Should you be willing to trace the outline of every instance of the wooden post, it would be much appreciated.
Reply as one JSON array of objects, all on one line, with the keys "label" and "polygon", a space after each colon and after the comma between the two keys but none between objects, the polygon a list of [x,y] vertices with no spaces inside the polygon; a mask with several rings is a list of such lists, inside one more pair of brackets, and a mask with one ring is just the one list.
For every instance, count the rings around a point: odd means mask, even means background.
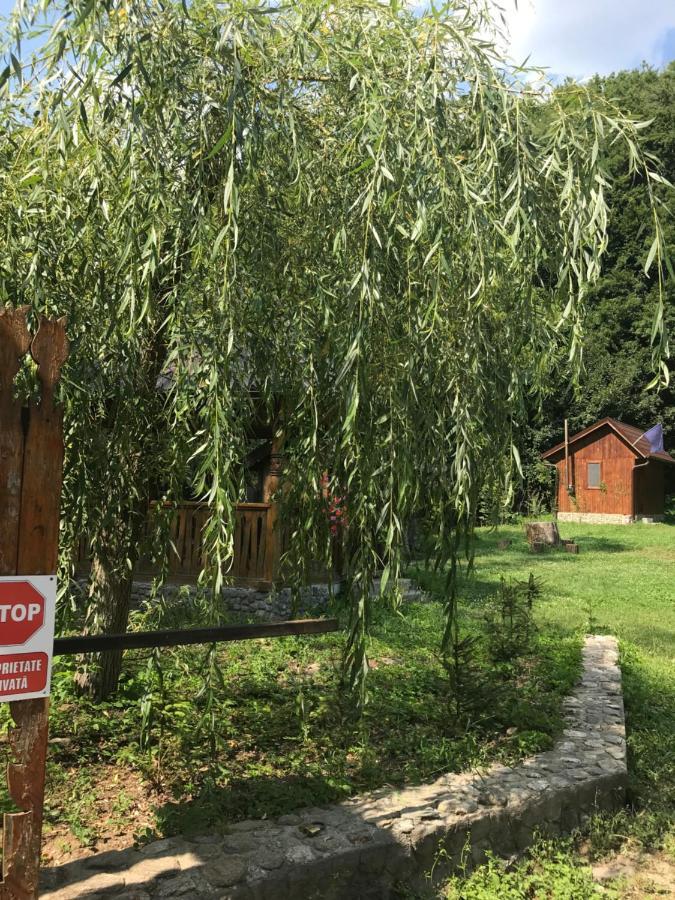
[{"label": "wooden post", "polygon": [[278,514],[278,491],[280,487],[283,463],[282,448],[283,437],[277,433],[273,439],[268,463],[263,476],[263,502],[271,504],[267,513],[266,528],[266,545],[267,549],[265,565],[265,579],[272,584],[276,583],[278,576],[279,562],[281,554],[281,538]]},{"label": "wooden post", "polygon": [[[52,321],[43,318],[31,344],[25,308],[0,310],[0,575],[56,574],[63,457],[62,411],[56,406],[54,393],[68,350],[64,320]],[[0,900],[32,900],[38,896],[38,885],[48,728],[48,699],[33,699],[9,703],[14,725],[9,734],[10,758],[7,769],[8,792],[20,811],[3,816],[3,878],[0,884]],[[38,370],[41,392],[40,402],[31,404],[25,421],[21,405],[13,399],[14,380],[29,346]]]},{"label": "wooden post", "polygon": [[570,479],[569,456],[569,433],[568,420],[567,417],[564,421],[564,440],[565,462],[565,474],[566,490],[569,494],[572,489],[572,484]]}]

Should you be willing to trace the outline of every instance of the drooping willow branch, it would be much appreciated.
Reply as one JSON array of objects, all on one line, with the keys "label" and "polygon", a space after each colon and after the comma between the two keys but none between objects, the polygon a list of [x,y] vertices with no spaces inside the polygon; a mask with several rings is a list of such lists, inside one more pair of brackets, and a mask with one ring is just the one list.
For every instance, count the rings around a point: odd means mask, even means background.
[{"label": "drooping willow branch", "polygon": [[[611,141],[627,142],[633,171],[653,172],[653,163],[640,149],[638,126],[582,85],[537,89],[484,38],[489,4],[476,0],[442,3],[417,16],[395,2],[300,2],[262,9],[258,0],[156,4],[150,0],[95,4],[43,0],[26,5],[13,27],[20,33],[33,10],[55,22],[32,78],[24,63],[21,82],[11,68],[0,91],[0,106],[8,126],[0,137],[0,299],[69,317],[74,347],[64,383],[68,440],[64,508],[65,547],[85,529],[105,534],[133,500],[157,490],[169,501],[186,489],[209,500],[213,512],[206,530],[209,575],[217,590],[232,554],[232,530],[252,422],[262,409],[283,411],[289,573],[300,582],[312,557],[331,555],[322,478],[347,509],[346,570],[350,614],[345,658],[352,685],[364,686],[372,576],[382,569],[384,585],[397,581],[407,520],[422,514],[436,542],[437,562],[450,571],[445,642],[451,640],[455,602],[453,578],[464,537],[470,533],[482,490],[508,495],[518,459],[512,436],[529,397],[541,390],[563,348],[572,356],[571,378],[582,357],[585,289],[597,277],[606,245],[611,189],[603,158]],[[653,199],[655,244],[649,259],[662,278],[663,252],[658,207]],[[663,286],[655,319],[655,345],[663,348]]]}]

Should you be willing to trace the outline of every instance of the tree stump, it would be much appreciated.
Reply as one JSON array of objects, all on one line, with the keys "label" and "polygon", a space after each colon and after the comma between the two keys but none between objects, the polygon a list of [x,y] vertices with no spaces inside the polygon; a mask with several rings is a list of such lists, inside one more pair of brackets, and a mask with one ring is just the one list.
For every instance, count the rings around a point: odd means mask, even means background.
[{"label": "tree stump", "polygon": [[525,529],[526,535],[530,548],[533,552],[539,552],[540,547],[535,549],[535,544],[539,544],[551,547],[559,547],[561,543],[560,536],[556,522],[535,522],[525,524]]}]

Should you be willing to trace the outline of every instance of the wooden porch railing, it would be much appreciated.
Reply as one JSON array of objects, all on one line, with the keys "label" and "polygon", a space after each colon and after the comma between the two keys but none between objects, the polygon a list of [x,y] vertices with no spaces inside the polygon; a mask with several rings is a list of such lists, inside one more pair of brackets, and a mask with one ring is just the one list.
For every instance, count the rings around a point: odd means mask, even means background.
[{"label": "wooden porch railing", "polygon": [[[237,505],[235,517],[234,553],[231,567],[225,575],[235,586],[250,587],[267,591],[280,582],[279,564],[284,547],[284,529],[278,524],[277,505],[267,502],[246,502]],[[168,580],[174,583],[195,583],[204,566],[203,530],[209,515],[208,503],[184,501],[174,507],[170,527],[170,543],[168,565]],[[342,569],[340,546],[340,539],[334,541],[332,574],[321,564],[317,563],[311,568],[310,578],[317,581],[339,580]],[[159,567],[148,558],[141,558],[135,568],[135,576],[141,580],[150,579],[159,573]],[[79,545],[77,573],[84,576],[89,567],[87,541],[83,539]]]},{"label": "wooden porch railing", "polygon": [[[270,588],[275,579],[278,561],[277,538],[272,503],[240,503],[236,508],[234,547],[234,556],[231,568],[227,574],[237,585]],[[203,530],[209,515],[208,503],[184,501],[176,506],[170,529],[171,546],[169,552],[168,574],[172,581],[194,582],[202,570],[204,562]],[[150,577],[158,572],[147,560],[141,560],[137,567],[137,575]]]},{"label": "wooden porch railing", "polygon": [[[234,556],[230,570],[225,575],[237,585],[269,590],[277,579],[280,550],[279,534],[276,525],[276,508],[270,503],[246,502],[237,505],[235,519]],[[176,505],[170,528],[170,546],[168,564],[168,576],[170,581],[177,583],[190,583],[195,581],[202,570],[204,562],[203,530],[209,515],[207,503],[185,501]],[[138,562],[135,572],[138,578],[151,578],[159,572],[158,567],[145,557]],[[83,574],[89,569],[87,542],[83,539],[80,544],[78,555],[78,573]]]}]

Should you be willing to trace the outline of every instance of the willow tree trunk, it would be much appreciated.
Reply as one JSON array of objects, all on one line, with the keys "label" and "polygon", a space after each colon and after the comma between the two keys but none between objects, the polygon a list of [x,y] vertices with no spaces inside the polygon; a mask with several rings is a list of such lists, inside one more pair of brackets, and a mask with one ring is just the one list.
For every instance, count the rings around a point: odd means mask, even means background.
[{"label": "willow tree trunk", "polygon": [[[90,581],[90,608],[92,612],[92,626],[87,628],[87,632],[103,634],[124,634],[127,630],[130,608],[133,579],[132,570],[126,566],[120,570],[119,564],[96,554],[92,561]],[[82,667],[75,677],[75,682],[80,692],[100,701],[109,697],[117,689],[122,665],[122,650],[114,650],[89,655],[82,659]]]},{"label": "willow tree trunk", "polygon": [[[128,628],[134,570],[139,557],[140,540],[146,525],[148,505],[146,497],[132,505],[120,508],[103,529],[93,536],[88,607],[85,634],[125,634]],[[122,667],[122,651],[113,650],[81,656],[79,669],[75,676],[75,684],[79,691],[98,701],[104,700],[116,691]]]}]

